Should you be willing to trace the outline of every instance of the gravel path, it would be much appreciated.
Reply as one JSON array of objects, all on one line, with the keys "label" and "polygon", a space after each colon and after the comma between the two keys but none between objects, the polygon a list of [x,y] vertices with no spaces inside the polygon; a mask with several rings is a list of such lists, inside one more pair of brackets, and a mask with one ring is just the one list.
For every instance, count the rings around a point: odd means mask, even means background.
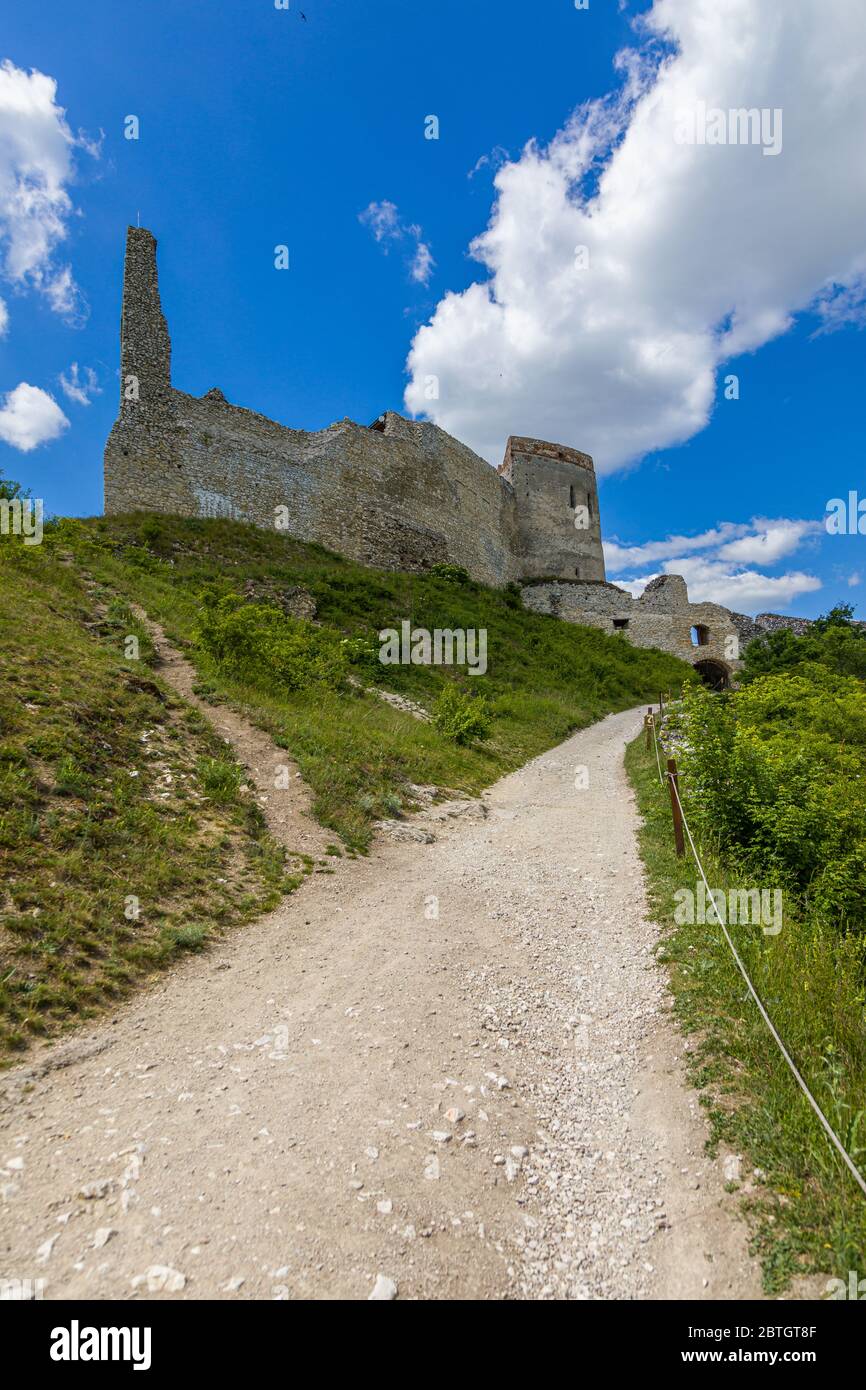
[{"label": "gravel path", "polygon": [[[635,842],[636,814],[621,761],[625,743],[641,726],[640,710],[608,717],[494,786],[481,800],[434,807],[411,825],[382,836],[370,856],[314,877],[278,910],[174,971],[86,1035],[45,1049],[0,1080],[0,1277],[44,1280],[47,1298],[391,1298],[750,1298],[760,1289],[718,1160],[704,1158],[705,1123],[678,1070],[681,1045],[667,1016]],[[283,762],[286,754],[257,744],[259,786],[269,758]],[[295,848],[307,834],[293,813],[283,831]],[[574,785],[580,767],[588,768],[588,787]]]}]

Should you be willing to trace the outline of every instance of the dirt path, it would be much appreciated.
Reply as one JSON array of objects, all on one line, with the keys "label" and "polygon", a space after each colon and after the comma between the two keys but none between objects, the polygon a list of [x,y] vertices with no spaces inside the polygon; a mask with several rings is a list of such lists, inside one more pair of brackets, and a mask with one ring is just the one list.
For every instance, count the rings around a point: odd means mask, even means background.
[{"label": "dirt path", "polygon": [[[370,856],[313,879],[275,912],[174,972],[85,1037],[48,1049],[0,1082],[0,1276],[45,1280],[45,1297],[353,1297],[444,1297],[755,1298],[760,1288],[718,1162],[703,1157],[705,1130],[695,1099],[680,1080],[676,1035],[665,1015],[662,975],[654,964],[634,835],[636,815],[622,764],[623,745],[640,727],[640,711],[609,717],[499,783],[479,802],[426,813],[431,843],[381,841]],[[286,755],[265,742],[246,754],[263,769]],[[283,827],[293,848],[301,847],[297,804]],[[576,767],[589,768],[589,788],[575,790]]]},{"label": "dirt path", "polygon": [[[193,665],[168,641],[161,626],[152,620],[143,609],[133,603],[132,610],[151,635],[158,657],[158,674],[180,695],[199,710],[250,771],[252,784],[271,832],[278,841],[291,851],[318,857],[335,837],[314,820],[310,812],[311,800],[309,789],[287,751],[277,746],[269,736],[229,707],[205,702],[194,692],[199,678]],[[275,785],[278,768],[281,774],[279,790]]]}]

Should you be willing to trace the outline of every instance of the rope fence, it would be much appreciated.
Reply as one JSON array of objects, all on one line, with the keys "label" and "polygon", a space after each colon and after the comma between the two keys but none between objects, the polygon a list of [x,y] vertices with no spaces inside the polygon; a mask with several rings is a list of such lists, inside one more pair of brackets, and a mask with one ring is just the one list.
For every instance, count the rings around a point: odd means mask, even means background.
[{"label": "rope fence", "polygon": [[658,770],[659,784],[663,786],[664,780],[662,773],[659,755],[658,742],[656,734],[655,719],[652,708],[650,706],[644,720],[646,732],[646,747],[650,748],[650,741],[651,739],[655,747],[655,753]]}]

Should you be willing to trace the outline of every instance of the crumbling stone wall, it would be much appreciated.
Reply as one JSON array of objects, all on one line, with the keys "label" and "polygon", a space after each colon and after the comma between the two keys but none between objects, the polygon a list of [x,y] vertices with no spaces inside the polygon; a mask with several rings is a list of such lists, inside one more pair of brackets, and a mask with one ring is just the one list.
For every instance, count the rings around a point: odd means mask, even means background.
[{"label": "crumbling stone wall", "polygon": [[[368,428],[346,419],[314,433],[290,429],[255,412],[229,403],[216,387],[199,399],[171,387],[169,337],[159,298],[155,237],[145,228],[128,229],[121,330],[121,406],[105,450],[105,509],[108,514],[145,510],[192,516],[226,516],[267,527],[280,526],[297,539],[316,542],[367,565],[421,571],[441,560],[463,565],[475,579],[496,586],[537,573],[604,578],[593,460],[574,450],[530,439],[511,440],[499,473],[465,445],[431,423],[411,421],[389,411]],[[594,523],[586,530],[573,527],[576,500],[590,501]]]},{"label": "crumbling stone wall", "polygon": [[[120,513],[144,510],[191,516],[225,516],[284,531],[300,540],[313,541],[366,565],[422,572],[440,560],[462,565],[476,580],[495,586],[520,581],[526,607],[615,633],[640,646],[659,647],[696,664],[715,663],[730,677],[740,667],[730,640],[739,637],[742,646],[760,631],[803,621],[761,614],[756,621],[713,604],[690,604],[683,579],[665,575],[651,582],[639,599],[605,580],[597,490],[592,458],[572,448],[524,437],[510,437],[499,471],[437,426],[386,412],[369,428],[345,419],[314,433],[290,429],[253,411],[229,403],[217,387],[198,399],[171,386],[171,342],[159,296],[155,237],[145,228],[128,228],[123,287],[120,410],[105,449],[105,512]],[[693,645],[694,627],[706,640]]]},{"label": "crumbling stone wall", "polygon": [[[636,645],[664,650],[700,668],[706,662],[709,672],[718,667],[727,682],[733,680],[742,665],[739,637],[733,614],[722,606],[710,603],[689,603],[686,583],[679,575],[662,575],[651,581],[638,599],[612,583],[588,583],[564,581],[543,581],[524,585],[521,592],[525,606],[535,612],[549,613],[571,622],[595,626],[611,634],[617,634]],[[693,643],[693,629],[702,638],[700,645]]]}]

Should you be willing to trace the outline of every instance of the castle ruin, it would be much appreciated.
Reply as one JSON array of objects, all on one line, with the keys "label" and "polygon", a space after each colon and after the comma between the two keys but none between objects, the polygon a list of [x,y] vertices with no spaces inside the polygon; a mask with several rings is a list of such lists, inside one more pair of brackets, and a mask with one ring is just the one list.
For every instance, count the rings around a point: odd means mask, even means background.
[{"label": "castle ruin", "polygon": [[527,608],[622,635],[637,645],[664,649],[694,664],[711,685],[725,686],[738,668],[737,616],[715,604],[690,604],[683,578],[665,575],[653,580],[638,599],[606,581],[593,459],[571,447],[523,437],[510,436],[499,470],[434,424],[409,420],[389,410],[367,427],[345,419],[319,431],[294,430],[226,400],[218,388],[194,398],[171,385],[171,339],[160,303],[155,238],[146,228],[128,228],[121,319],[121,406],[104,451],[105,514],[147,511],[194,517],[226,517],[284,531],[298,540],[320,544],[366,566],[422,572],[441,561],[463,566],[474,579],[495,587],[518,583]]}]

